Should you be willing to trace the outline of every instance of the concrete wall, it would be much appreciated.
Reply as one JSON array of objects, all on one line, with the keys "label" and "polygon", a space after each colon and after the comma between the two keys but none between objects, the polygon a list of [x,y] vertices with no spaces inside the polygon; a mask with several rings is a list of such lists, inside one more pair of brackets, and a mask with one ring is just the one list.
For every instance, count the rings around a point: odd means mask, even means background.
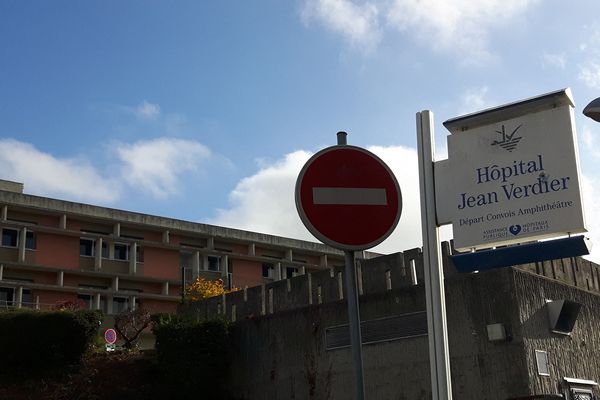
[{"label": "concrete wall", "polygon": [[[495,270],[476,274],[457,274],[446,264],[446,292],[454,399],[464,400],[501,400],[528,395],[561,393],[563,376],[598,381],[600,363],[593,355],[600,351],[598,295],[530,272],[528,266]],[[337,326],[347,324],[347,312],[342,268],[334,269],[267,284],[181,308],[180,312],[202,318],[220,315],[236,322],[234,344],[236,349],[230,382],[233,392],[241,399],[349,399],[354,397],[354,380],[349,348],[327,349],[328,333]],[[422,257],[418,248],[408,251],[362,262],[359,275],[361,319],[365,325],[425,310]],[[362,345],[367,399],[431,399],[427,336],[405,337],[397,335],[396,339]],[[551,333],[548,328],[547,312],[544,308],[544,298],[565,298],[584,303],[581,317],[587,322],[578,324],[570,337]],[[550,377],[540,377],[537,373],[534,349],[547,349],[552,367]],[[489,341],[487,327],[494,324],[503,324],[507,338],[497,341]],[[377,329],[386,330],[384,324]],[[448,257],[448,247],[443,256]]]},{"label": "concrete wall", "polygon": [[[600,297],[596,293],[561,284],[547,278],[524,273],[514,273],[515,294],[518,301],[517,308],[523,340],[531,393],[563,393],[569,388],[563,377],[600,381],[600,361],[597,357],[600,353]],[[550,332],[546,300],[561,300],[562,298],[582,304],[575,326],[570,335],[559,334]],[[549,365],[549,376],[542,376],[537,373],[535,350],[547,351]],[[596,396],[600,396],[599,387],[591,387]]]}]

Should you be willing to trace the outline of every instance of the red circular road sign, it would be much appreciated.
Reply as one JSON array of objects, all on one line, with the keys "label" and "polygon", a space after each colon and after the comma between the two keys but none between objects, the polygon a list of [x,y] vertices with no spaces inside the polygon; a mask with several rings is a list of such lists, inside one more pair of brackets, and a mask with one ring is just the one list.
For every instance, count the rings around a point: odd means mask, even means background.
[{"label": "red circular road sign", "polygon": [[114,344],[117,340],[117,334],[115,330],[111,328],[110,328],[106,330],[104,334],[105,341],[109,344]]},{"label": "red circular road sign", "polygon": [[401,192],[395,176],[386,164],[374,154],[362,148],[346,145],[340,145],[327,148],[313,155],[303,167],[297,179],[295,192],[296,206],[302,222],[313,235],[323,242],[337,248],[345,250],[364,250],[375,246],[389,236],[398,223],[402,206]]}]

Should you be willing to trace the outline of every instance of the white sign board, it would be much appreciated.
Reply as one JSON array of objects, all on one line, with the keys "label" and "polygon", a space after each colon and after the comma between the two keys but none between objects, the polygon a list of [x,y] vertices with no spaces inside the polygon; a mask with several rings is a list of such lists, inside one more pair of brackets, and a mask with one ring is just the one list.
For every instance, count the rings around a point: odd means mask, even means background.
[{"label": "white sign board", "polygon": [[568,89],[446,121],[444,125],[453,133],[447,138],[449,159],[435,163],[436,201],[438,224],[453,223],[454,247],[459,250],[477,249],[522,242],[586,231],[585,227],[580,188],[578,153],[574,126],[573,103]]}]

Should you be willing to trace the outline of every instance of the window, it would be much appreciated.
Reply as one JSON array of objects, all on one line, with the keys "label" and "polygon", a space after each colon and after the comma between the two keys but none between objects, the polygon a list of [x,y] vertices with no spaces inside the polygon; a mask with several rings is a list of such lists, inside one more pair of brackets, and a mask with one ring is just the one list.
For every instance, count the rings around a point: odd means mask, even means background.
[{"label": "window", "polygon": [[80,241],[80,256],[94,257],[95,253],[95,242],[93,239],[89,239],[81,238]]},{"label": "window", "polygon": [[17,230],[4,228],[3,230],[2,228],[2,246],[13,247],[17,247],[18,243],[18,232]]},{"label": "window", "polygon": [[138,245],[136,248],[136,261],[140,263],[143,263],[144,261],[144,252],[142,247]]},{"label": "window", "polygon": [[128,260],[129,258],[129,245],[127,244],[119,243],[115,243],[114,246],[114,259],[119,260]]},{"label": "window", "polygon": [[190,252],[180,252],[180,266],[182,270],[184,283],[186,285],[191,283],[193,278],[192,270],[193,268],[193,260],[194,254]]},{"label": "window", "polygon": [[287,267],[286,270],[286,276],[287,278],[291,278],[297,275],[299,271],[298,268],[292,267]]},{"label": "window", "polygon": [[93,307],[93,296],[89,294],[78,294],[77,298],[83,301],[85,305],[85,309],[92,309]]},{"label": "window", "polygon": [[[78,299],[83,301],[85,305],[84,309],[88,309],[90,310],[95,308],[95,295],[91,294],[78,294]],[[104,312],[108,311],[106,309],[106,298],[103,296],[101,296],[100,299],[99,309]]]},{"label": "window", "polygon": [[180,255],[180,266],[183,268],[189,268],[191,269],[193,265],[193,253],[189,252],[181,252]]},{"label": "window", "polygon": [[[93,257],[96,255],[96,239],[86,238],[80,238],[80,256]],[[102,252],[101,257],[108,259],[109,257],[108,244],[106,241],[102,241]]]},{"label": "window", "polygon": [[231,290],[234,288],[233,281],[233,274],[231,273],[227,273],[227,284],[226,286],[227,290]]},{"label": "window", "polygon": [[6,288],[0,287],[0,308],[10,307],[13,305],[14,293],[14,289],[12,288]]},{"label": "window", "polygon": [[546,351],[536,350],[535,351],[535,355],[538,373],[539,375],[546,376],[550,376],[549,372],[548,361],[548,356]]},{"label": "window", "polygon": [[22,292],[22,306],[25,307],[34,307],[34,305],[32,293],[30,289],[23,289]]},{"label": "window", "polygon": [[214,256],[208,256],[208,270],[211,271],[219,271],[220,269],[220,257]]},{"label": "window", "polygon": [[265,278],[274,278],[275,267],[274,264],[270,263],[262,263],[262,276]]},{"label": "window", "polygon": [[116,314],[120,313],[129,309],[128,301],[128,298],[124,297],[113,297],[113,313]]},{"label": "window", "polygon": [[28,249],[36,249],[36,238],[35,233],[30,231],[26,231],[26,237],[25,248]]},{"label": "window", "polygon": [[593,399],[591,391],[584,391],[579,389],[575,389],[573,390],[572,391],[572,399],[575,400],[591,400]]},{"label": "window", "polygon": [[193,277],[192,268],[182,268],[182,270],[184,282],[185,285],[191,284],[193,281]]},{"label": "window", "polygon": [[[20,232],[15,229],[4,228],[2,231],[2,246],[11,247],[17,247],[19,244],[20,236]],[[25,246],[26,249],[36,249],[36,238],[35,233],[30,231],[26,231]]]}]

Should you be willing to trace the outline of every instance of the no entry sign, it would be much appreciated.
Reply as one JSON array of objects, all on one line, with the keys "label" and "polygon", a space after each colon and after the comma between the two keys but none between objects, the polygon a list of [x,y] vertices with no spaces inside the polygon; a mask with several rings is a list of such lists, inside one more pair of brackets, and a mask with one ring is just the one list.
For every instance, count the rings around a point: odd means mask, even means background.
[{"label": "no entry sign", "polygon": [[115,343],[117,340],[117,334],[115,330],[111,328],[110,328],[105,331],[104,336],[106,342],[111,345]]},{"label": "no entry sign", "polygon": [[296,205],[301,219],[309,231],[322,242],[343,250],[364,250],[375,246],[389,236],[398,223],[402,206],[400,188],[392,172],[384,162],[369,151],[358,147],[346,145],[338,145],[321,150],[308,160],[298,176],[295,193]]}]

